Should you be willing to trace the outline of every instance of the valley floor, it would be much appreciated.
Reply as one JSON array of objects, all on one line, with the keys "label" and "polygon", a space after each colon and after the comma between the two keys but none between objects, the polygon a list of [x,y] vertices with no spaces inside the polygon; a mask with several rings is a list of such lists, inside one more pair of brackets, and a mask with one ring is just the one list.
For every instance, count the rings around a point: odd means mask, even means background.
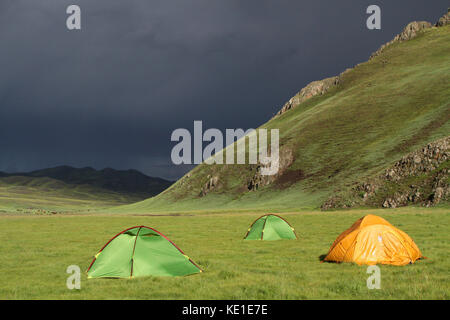
[{"label": "valley floor", "polygon": [[[297,231],[300,240],[270,241],[246,241],[242,239],[249,225],[261,214],[257,213],[211,214],[191,214],[175,216],[127,215],[59,215],[46,216],[24,215],[0,215],[0,239],[2,258],[0,266],[0,299],[450,299],[450,281],[448,277],[450,266],[450,210],[446,208],[407,208],[397,209],[283,213],[283,215]],[[156,228],[167,236],[204,269],[204,273],[180,278],[145,278],[129,280],[103,279],[87,279],[83,272],[80,290],[70,290],[66,288],[67,266],[78,265],[84,271],[100,248],[115,234],[133,225],[144,225]],[[367,277],[367,267],[353,264],[320,263],[321,256],[326,254],[330,246],[337,236],[360,217],[369,213],[380,215],[410,235],[428,259],[418,261],[414,264],[401,267],[381,266],[381,290],[369,290],[366,285]]]}]

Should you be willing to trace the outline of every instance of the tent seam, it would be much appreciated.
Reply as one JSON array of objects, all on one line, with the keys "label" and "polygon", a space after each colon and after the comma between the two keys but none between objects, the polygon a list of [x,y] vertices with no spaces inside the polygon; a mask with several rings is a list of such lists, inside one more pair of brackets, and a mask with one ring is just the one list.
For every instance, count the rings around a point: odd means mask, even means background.
[{"label": "tent seam", "polygon": [[264,232],[266,224],[268,219],[268,215],[266,215],[266,218],[264,222],[261,234],[261,240],[263,240],[264,236]]},{"label": "tent seam", "polygon": [[142,228],[142,226],[140,226],[136,234],[136,238],[134,243],[132,256],[131,259],[132,264],[131,265],[130,278],[132,278],[133,274],[134,260],[135,250],[137,241],[140,231]]}]

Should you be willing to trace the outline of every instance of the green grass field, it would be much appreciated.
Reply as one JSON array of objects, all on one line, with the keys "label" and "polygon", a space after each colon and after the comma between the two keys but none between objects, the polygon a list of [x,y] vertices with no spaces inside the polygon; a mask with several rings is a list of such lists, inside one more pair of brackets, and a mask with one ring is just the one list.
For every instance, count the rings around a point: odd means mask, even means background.
[{"label": "green grass field", "polygon": [[[450,299],[450,281],[448,277],[450,266],[450,210],[446,208],[408,208],[381,210],[357,210],[326,212],[313,211],[282,214],[296,229],[300,240],[273,241],[246,241],[242,239],[248,227],[260,213],[186,214],[177,216],[123,215],[63,215],[41,216],[9,214],[0,216],[0,250],[2,257],[0,268],[0,299]],[[66,268],[70,265],[79,265],[84,272],[100,248],[115,234],[133,225],[144,225],[153,227],[165,234],[206,271],[201,274],[178,278],[102,279],[87,280],[86,275],[82,275],[81,290],[67,290],[66,285]],[[369,290],[366,285],[368,267],[348,264],[320,263],[320,256],[326,254],[334,239],[358,218],[369,213],[380,215],[411,236],[428,259],[404,267],[381,266],[381,290]]]}]

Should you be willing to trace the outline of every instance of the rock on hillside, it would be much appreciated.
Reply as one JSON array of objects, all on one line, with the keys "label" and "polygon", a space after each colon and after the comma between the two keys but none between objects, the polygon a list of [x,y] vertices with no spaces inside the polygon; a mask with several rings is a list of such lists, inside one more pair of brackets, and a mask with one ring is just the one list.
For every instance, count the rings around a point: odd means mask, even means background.
[{"label": "rock on hillside", "polygon": [[317,81],[312,82],[305,87],[287,102],[276,115],[276,117],[295,107],[305,101],[317,95],[322,95],[326,93],[329,89],[339,83],[339,77],[332,77],[323,80]]},{"label": "rock on hillside", "polygon": [[252,173],[252,176],[246,184],[246,188],[250,191],[256,191],[260,188],[271,184],[283,177],[291,165],[294,161],[294,154],[292,149],[286,148],[280,149],[278,164],[278,172],[274,175],[261,175],[261,168],[265,166],[269,168],[270,164],[265,165],[260,163],[256,165],[250,165],[249,168]]},{"label": "rock on hillside", "polygon": [[448,12],[442,17],[440,18],[436,24],[437,27],[441,27],[450,24],[450,8],[448,8]]},{"label": "rock on hillside", "polygon": [[[256,191],[260,188],[272,184],[282,178],[286,179],[286,174],[288,169],[294,161],[294,155],[293,150],[284,147],[279,150],[278,167],[278,172],[273,175],[262,175],[262,168],[269,168],[272,164],[270,163],[264,164],[258,161],[258,164],[251,164],[247,165],[248,170],[250,173],[248,180],[241,186],[240,190],[251,191]],[[221,191],[223,184],[219,175],[207,175],[206,180],[199,193],[200,197],[202,197],[213,191]],[[184,183],[186,178],[182,178]],[[285,183],[289,183],[289,181],[284,181]],[[288,177],[292,181],[292,177]]]},{"label": "rock on hillside", "polygon": [[359,184],[353,189],[353,198],[357,199],[353,201],[343,201],[343,197],[335,196],[331,197],[322,205],[322,209],[340,208],[361,205],[365,205],[388,208],[393,208],[403,206],[410,204],[420,204],[426,206],[433,206],[443,201],[449,200],[450,192],[449,178],[450,168],[450,136],[428,144],[422,148],[411,153],[403,157],[392,166],[384,171],[382,175]]},{"label": "rock on hillside", "polygon": [[219,186],[219,178],[220,177],[216,176],[211,177],[209,174],[207,177],[208,180],[207,181],[200,192],[200,196],[204,196],[215,189]]},{"label": "rock on hillside", "polygon": [[377,51],[372,54],[370,58],[376,57],[388,47],[394,43],[399,42],[407,41],[413,39],[424,30],[432,27],[432,24],[428,22],[424,21],[415,21],[408,24],[401,33],[397,35],[394,39],[387,43],[381,46]]},{"label": "rock on hillside", "polygon": [[450,159],[450,137],[447,137],[430,143],[421,149],[404,156],[401,160],[394,164],[394,166],[387,170],[384,177],[390,181],[399,181],[404,178],[410,176],[417,175],[424,172],[431,172],[438,168],[440,164]]}]

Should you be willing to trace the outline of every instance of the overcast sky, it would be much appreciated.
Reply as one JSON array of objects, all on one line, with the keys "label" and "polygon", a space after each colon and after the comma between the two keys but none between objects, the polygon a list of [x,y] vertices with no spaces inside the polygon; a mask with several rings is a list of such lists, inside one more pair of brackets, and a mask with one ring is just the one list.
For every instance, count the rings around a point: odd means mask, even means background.
[{"label": "overcast sky", "polygon": [[[188,169],[171,165],[170,152],[175,143],[170,141],[171,132],[177,128],[193,129],[193,120],[202,120],[205,128],[254,128],[267,121],[292,96],[309,82],[338,74],[347,68],[364,61],[382,44],[390,40],[411,20],[425,20],[434,22],[447,11],[448,0],[349,1],[345,0],[104,0],[0,0],[0,171],[17,172],[61,165],[98,168],[137,169],[149,175],[176,179]],[[66,27],[66,8],[71,4],[80,5],[82,12],[82,31],[69,31]],[[371,31],[366,28],[366,8],[373,3],[382,8],[382,30]]]}]

